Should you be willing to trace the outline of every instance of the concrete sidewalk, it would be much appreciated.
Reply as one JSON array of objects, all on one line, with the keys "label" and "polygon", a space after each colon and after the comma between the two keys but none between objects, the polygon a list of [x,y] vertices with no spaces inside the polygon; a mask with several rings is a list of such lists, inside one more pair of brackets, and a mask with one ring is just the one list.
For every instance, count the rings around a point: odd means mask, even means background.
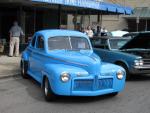
[{"label": "concrete sidewalk", "polygon": [[5,55],[4,56],[0,56],[0,78],[3,78],[15,76],[20,74],[20,59],[22,58],[18,57],[9,57]]}]

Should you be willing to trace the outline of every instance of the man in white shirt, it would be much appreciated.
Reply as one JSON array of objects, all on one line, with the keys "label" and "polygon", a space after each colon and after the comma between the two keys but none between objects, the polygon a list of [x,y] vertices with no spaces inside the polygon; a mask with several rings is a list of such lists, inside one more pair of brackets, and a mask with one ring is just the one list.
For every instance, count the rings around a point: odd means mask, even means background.
[{"label": "man in white shirt", "polygon": [[106,33],[109,31],[104,27],[103,28],[101,32]]},{"label": "man in white shirt", "polygon": [[21,28],[18,24],[18,22],[14,22],[14,24],[11,28],[9,32],[10,34],[10,45],[9,56],[12,57],[13,56],[14,48],[15,46],[15,55],[16,57],[19,56],[19,48],[20,36],[23,35],[24,35],[24,34]]},{"label": "man in white shirt", "polygon": [[87,34],[89,38],[93,38],[94,33],[93,32],[90,26],[88,26],[86,31],[86,35]]}]

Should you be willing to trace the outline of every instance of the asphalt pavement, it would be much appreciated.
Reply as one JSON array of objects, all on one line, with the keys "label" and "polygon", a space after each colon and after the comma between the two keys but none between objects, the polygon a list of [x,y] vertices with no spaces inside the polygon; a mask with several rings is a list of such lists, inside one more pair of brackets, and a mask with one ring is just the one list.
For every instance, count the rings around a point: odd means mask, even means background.
[{"label": "asphalt pavement", "polygon": [[5,79],[0,79],[0,113],[150,113],[150,97],[149,99],[150,93],[150,76],[139,76],[141,77],[137,77],[132,80],[127,82],[126,85],[125,90],[115,97],[110,96],[108,95],[104,96],[92,97],[60,97],[54,102],[46,102],[39,84],[32,79],[23,79],[20,77],[13,77]]},{"label": "asphalt pavement", "polygon": [[18,75],[20,74],[20,63],[21,57],[20,56],[18,57],[9,57],[5,55],[1,55],[3,56],[0,56],[0,80],[2,78],[6,78]]}]

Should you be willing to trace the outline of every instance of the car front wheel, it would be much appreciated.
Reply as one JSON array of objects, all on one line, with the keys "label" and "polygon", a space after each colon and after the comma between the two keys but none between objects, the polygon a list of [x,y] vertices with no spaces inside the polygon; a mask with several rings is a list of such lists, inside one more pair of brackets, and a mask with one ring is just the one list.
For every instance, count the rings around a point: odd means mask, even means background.
[{"label": "car front wheel", "polygon": [[54,101],[56,99],[56,95],[52,92],[48,78],[45,78],[44,83],[43,91],[45,96],[45,100],[49,102],[50,101]]},{"label": "car front wheel", "polygon": [[21,64],[21,76],[24,78],[28,78],[27,72],[28,66],[28,62],[26,61],[22,61]]}]

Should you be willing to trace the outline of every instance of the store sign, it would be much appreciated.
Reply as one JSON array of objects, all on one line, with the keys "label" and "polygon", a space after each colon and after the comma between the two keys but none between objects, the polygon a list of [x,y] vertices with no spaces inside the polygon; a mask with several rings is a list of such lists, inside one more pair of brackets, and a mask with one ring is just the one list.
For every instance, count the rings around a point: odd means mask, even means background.
[{"label": "store sign", "polygon": [[67,5],[71,5],[80,7],[93,8],[99,9],[99,4],[98,4],[93,0],[94,1],[90,0],[64,0],[64,4]]},{"label": "store sign", "polygon": [[60,4],[64,2],[64,0],[32,0],[32,1],[45,2],[49,3]]},{"label": "store sign", "polygon": [[99,9],[100,5],[94,0],[31,0],[34,2],[43,2],[57,4],[67,5],[71,6],[75,6],[89,8]]},{"label": "store sign", "polygon": [[116,13],[117,10],[117,13],[123,13],[123,15],[126,11],[127,14],[131,14],[132,12],[132,8],[129,8],[125,7],[118,5],[120,6],[113,4],[106,3],[104,2],[103,4],[103,0],[30,0],[33,2],[38,2],[42,3],[41,2],[53,4],[57,4],[71,6],[86,8],[88,8],[100,10],[114,12]]}]

